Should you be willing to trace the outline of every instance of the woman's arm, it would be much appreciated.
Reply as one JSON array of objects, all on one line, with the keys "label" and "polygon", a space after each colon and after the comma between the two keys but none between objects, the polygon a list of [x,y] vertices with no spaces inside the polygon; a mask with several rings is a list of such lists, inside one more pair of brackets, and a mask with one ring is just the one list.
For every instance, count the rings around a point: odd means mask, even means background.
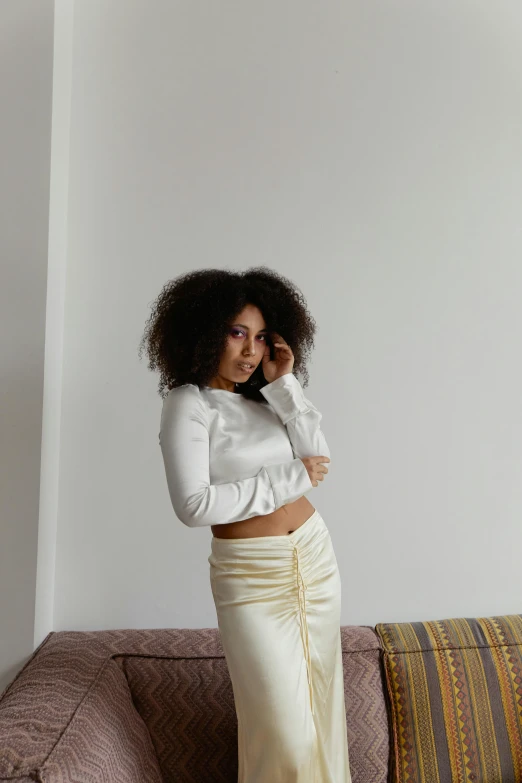
[{"label": "woman's arm", "polygon": [[209,481],[209,429],[208,410],[197,386],[187,384],[171,390],[163,402],[159,439],[171,502],[177,517],[188,527],[197,527],[224,524],[270,513],[284,505],[292,502],[314,487],[304,464],[299,457],[284,463],[264,466],[255,477],[214,485]]},{"label": "woman's arm", "polygon": [[262,387],[260,391],[286,427],[295,457],[326,456],[330,458],[330,451],[320,425],[322,415],[304,395],[303,388],[294,373],[290,372],[281,376],[274,381]]}]

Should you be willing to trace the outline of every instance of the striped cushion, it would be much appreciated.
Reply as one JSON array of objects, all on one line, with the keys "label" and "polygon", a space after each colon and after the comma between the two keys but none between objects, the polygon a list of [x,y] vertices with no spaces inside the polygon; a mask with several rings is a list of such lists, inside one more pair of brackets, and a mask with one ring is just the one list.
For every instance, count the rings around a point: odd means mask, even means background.
[{"label": "striped cushion", "polygon": [[389,698],[393,745],[391,779],[395,783],[516,783],[522,782],[522,614],[493,617],[376,625],[376,630],[383,644],[387,694]]}]

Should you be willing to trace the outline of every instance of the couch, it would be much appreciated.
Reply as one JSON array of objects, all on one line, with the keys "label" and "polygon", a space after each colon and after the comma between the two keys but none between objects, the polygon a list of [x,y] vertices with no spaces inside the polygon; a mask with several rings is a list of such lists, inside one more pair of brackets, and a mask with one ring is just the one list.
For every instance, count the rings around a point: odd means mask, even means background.
[{"label": "couch", "polygon": [[[232,688],[217,628],[50,632],[0,696],[0,781],[55,783],[231,783],[237,781],[237,727]],[[497,617],[341,627],[350,768],[353,783],[454,783],[522,783],[522,614]]]}]

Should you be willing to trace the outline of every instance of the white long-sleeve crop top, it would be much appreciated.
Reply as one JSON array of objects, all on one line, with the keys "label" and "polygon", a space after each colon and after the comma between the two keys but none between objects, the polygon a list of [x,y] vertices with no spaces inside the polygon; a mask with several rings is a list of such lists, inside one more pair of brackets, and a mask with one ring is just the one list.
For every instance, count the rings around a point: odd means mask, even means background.
[{"label": "white long-sleeve crop top", "polygon": [[267,514],[295,500],[314,487],[301,457],[331,455],[320,425],[322,415],[305,396],[300,382],[293,373],[288,373],[259,389],[268,403],[249,399],[238,393],[206,386],[202,388],[190,383],[171,389],[163,400],[159,437],[170,497],[176,516],[189,528],[223,524]]}]

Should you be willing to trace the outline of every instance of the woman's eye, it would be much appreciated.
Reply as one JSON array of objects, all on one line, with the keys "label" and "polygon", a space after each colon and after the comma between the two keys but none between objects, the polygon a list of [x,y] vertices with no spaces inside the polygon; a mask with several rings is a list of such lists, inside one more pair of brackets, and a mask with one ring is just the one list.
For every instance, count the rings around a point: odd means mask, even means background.
[{"label": "woman's eye", "polygon": [[[245,334],[242,330],[236,329],[232,329],[230,333],[234,336],[245,336]],[[267,338],[266,335],[262,334],[257,336],[265,342]]]}]

